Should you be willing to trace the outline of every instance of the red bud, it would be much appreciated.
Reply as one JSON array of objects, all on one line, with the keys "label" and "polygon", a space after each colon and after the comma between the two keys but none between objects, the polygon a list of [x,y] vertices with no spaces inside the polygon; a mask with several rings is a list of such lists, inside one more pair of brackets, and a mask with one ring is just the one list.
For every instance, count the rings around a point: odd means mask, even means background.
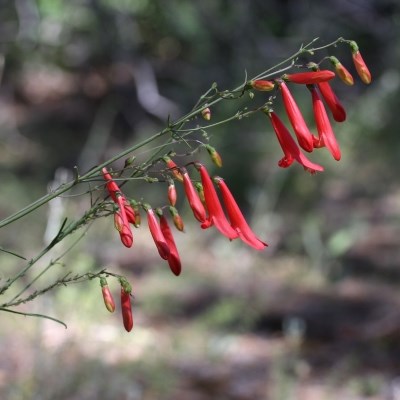
[{"label": "red bud", "polygon": [[353,41],[349,43],[351,48],[353,61],[358,74],[363,82],[366,84],[370,84],[372,79],[371,74],[359,50],[358,46],[356,42]]},{"label": "red bud", "polygon": [[112,295],[108,286],[107,281],[104,277],[100,277],[100,283],[102,290],[102,292],[104,303],[107,309],[111,313],[115,311],[115,303]]},{"label": "red bud", "polygon": [[131,300],[131,289],[130,285],[126,282],[123,286],[121,283],[121,309],[123,321],[124,326],[127,332],[131,331],[133,327],[133,320]]},{"label": "red bud", "polygon": [[335,70],[340,79],[346,84],[350,86],[354,84],[354,81],[352,76],[350,73],[342,64],[336,57],[332,56],[329,58],[332,64],[335,68]]},{"label": "red bud", "polygon": [[249,82],[249,83],[252,88],[259,91],[270,91],[274,89],[275,85],[275,83],[271,81],[267,80],[253,80]]}]

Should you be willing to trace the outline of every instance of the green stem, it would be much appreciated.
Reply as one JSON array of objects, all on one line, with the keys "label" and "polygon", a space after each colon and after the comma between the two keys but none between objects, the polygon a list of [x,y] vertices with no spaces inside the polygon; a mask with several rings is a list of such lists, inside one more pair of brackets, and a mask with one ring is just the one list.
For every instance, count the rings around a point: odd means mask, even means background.
[{"label": "green stem", "polygon": [[[202,98],[206,97],[214,88],[213,86],[203,95],[192,110],[187,114],[176,121],[167,128],[164,129],[137,144],[130,147],[103,163],[97,166],[81,176],[77,176],[75,180],[62,185],[54,191],[42,197],[19,211],[0,221],[0,228],[4,227],[35,210],[55,198],[68,191],[76,185],[82,182],[86,179],[92,177],[100,172],[102,168],[116,161],[130,153],[140,148],[162,136],[173,131],[177,126],[180,130],[183,125],[201,112],[205,105],[202,102]],[[267,77],[280,71],[284,71],[292,66],[294,61],[303,53],[310,53],[334,46],[339,42],[349,42],[341,37],[332,42],[323,46],[312,48],[309,47],[319,39],[315,39],[299,49],[296,53],[254,77],[252,80]],[[225,99],[218,92],[211,101],[205,103],[210,107]],[[228,93],[230,93],[244,90],[246,83],[243,83]],[[278,68],[288,63],[292,64],[288,67],[281,69]],[[167,142],[165,145],[171,144]]]}]

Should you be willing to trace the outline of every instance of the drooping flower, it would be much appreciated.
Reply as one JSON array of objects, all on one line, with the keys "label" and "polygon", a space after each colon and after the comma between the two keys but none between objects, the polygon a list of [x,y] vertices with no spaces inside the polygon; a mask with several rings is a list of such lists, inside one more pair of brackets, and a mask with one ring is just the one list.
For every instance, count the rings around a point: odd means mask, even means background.
[{"label": "drooping flower", "polygon": [[170,252],[167,259],[170,268],[173,273],[177,276],[179,276],[181,272],[181,262],[179,254],[176,246],[175,241],[167,220],[166,217],[158,212],[160,220],[160,225],[162,233],[168,245]]},{"label": "drooping flower", "polygon": [[359,50],[357,43],[351,40],[350,44],[352,55],[353,62],[357,72],[361,80],[366,84],[370,84],[372,79],[371,74]]},{"label": "drooping flower", "polygon": [[340,122],[345,121],[346,117],[346,112],[340,101],[330,86],[329,82],[320,82],[317,86],[323,98],[331,112],[333,117],[335,121]]},{"label": "drooping flower", "polygon": [[168,156],[164,156],[163,159],[170,171],[173,175],[178,181],[183,182],[183,177],[179,170],[179,169],[176,163]]},{"label": "drooping flower", "polygon": [[350,86],[354,84],[354,81],[352,76],[350,73],[336,57],[332,56],[328,58],[334,67],[337,74],[342,81],[346,84]]},{"label": "drooping flower", "polygon": [[335,73],[329,70],[320,70],[316,71],[312,71],[304,72],[289,74],[284,74],[283,79],[289,82],[299,84],[312,84],[329,81],[335,77]]},{"label": "drooping flower", "polygon": [[196,219],[202,223],[206,221],[207,217],[205,208],[199,197],[199,196],[190,178],[186,169],[181,167],[183,178],[184,189],[190,206]]},{"label": "drooping flower", "polygon": [[108,311],[112,313],[115,311],[115,302],[107,282],[106,278],[102,277],[100,279],[100,285],[102,290],[102,294],[105,306]]},{"label": "drooping flower", "polygon": [[211,159],[216,166],[218,167],[222,167],[222,159],[220,155],[217,151],[213,146],[207,144],[205,147],[211,158]]},{"label": "drooping flower", "polygon": [[266,80],[253,80],[249,82],[250,87],[251,87],[256,90],[261,91],[270,91],[274,89],[275,85],[276,84],[272,81]]},{"label": "drooping flower", "polygon": [[284,157],[278,162],[278,165],[283,168],[289,167],[293,162],[295,160],[303,166],[307,170],[312,173],[314,173],[317,171],[323,171],[323,167],[310,161],[300,150],[298,146],[283,123],[279,118],[273,111],[269,110],[264,110],[264,113],[269,117],[279,142],[284,153]]},{"label": "drooping flower", "polygon": [[120,298],[121,302],[121,309],[124,327],[127,332],[131,331],[133,327],[133,320],[131,300],[131,293],[132,289],[131,285],[127,282],[125,278],[120,278],[121,290],[121,294]]},{"label": "drooping flower", "polygon": [[237,231],[239,236],[245,243],[254,248],[258,250],[264,249],[268,245],[259,239],[254,233],[249,226],[233,196],[223,179],[221,177],[217,177],[213,180],[215,180],[221,192],[225,208],[228,214],[231,226]]},{"label": "drooping flower", "polygon": [[153,239],[158,251],[161,258],[167,260],[170,253],[170,249],[163,234],[160,226],[156,217],[153,209],[148,205],[144,205],[147,214],[148,226]]},{"label": "drooping flower", "polygon": [[182,218],[179,214],[177,209],[175,207],[171,206],[169,208],[175,227],[180,231],[184,231],[184,224]]},{"label": "drooping flower", "polygon": [[315,147],[319,147],[326,146],[332,155],[335,160],[340,160],[341,156],[341,152],[335,136],[323,103],[314,85],[308,85],[309,91],[310,89],[312,95],[313,111],[318,133],[318,138],[314,144]]},{"label": "drooping flower", "polygon": [[305,121],[298,106],[288,88],[285,82],[281,81],[279,85],[283,100],[285,109],[292,126],[297,138],[299,145],[305,150],[309,152],[313,151],[313,137],[307,126]]},{"label": "drooping flower", "polygon": [[213,225],[225,236],[231,240],[238,237],[238,233],[232,227],[226,218],[213,183],[206,169],[203,165],[199,163],[195,163],[195,167],[199,170],[204,191],[205,201],[207,206],[208,214],[209,212],[208,219],[200,226],[205,229]]}]

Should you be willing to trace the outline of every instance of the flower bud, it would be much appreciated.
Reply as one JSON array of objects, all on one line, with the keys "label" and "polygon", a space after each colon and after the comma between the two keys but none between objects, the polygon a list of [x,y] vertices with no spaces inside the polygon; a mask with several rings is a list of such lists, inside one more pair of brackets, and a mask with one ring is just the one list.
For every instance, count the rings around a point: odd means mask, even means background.
[{"label": "flower bud", "polygon": [[181,182],[183,182],[183,177],[179,170],[179,169],[176,163],[168,156],[164,156],[163,159],[169,169],[176,179],[180,181]]},{"label": "flower bud", "polygon": [[211,118],[211,112],[210,108],[206,107],[208,108],[203,109],[201,112],[203,118],[207,121],[209,121]]},{"label": "flower bud", "polygon": [[134,214],[134,226],[137,228],[139,228],[141,224],[141,217],[140,212],[139,205],[135,200],[131,199],[130,202],[130,204],[133,210]]},{"label": "flower bud", "polygon": [[321,70],[317,71],[312,71],[304,72],[289,74],[285,74],[282,78],[286,81],[299,84],[313,84],[327,81],[333,79],[335,76],[334,72],[327,70]]},{"label": "flower bud", "polygon": [[102,293],[105,306],[110,313],[111,311],[111,313],[115,311],[115,303],[112,295],[109,288],[106,278],[102,277],[100,279],[100,284],[102,289]]},{"label": "flower bud", "polygon": [[214,164],[219,167],[222,167],[222,159],[220,155],[216,150],[215,148],[207,144],[205,147],[209,154]]},{"label": "flower bud", "polygon": [[357,43],[353,41],[349,43],[351,48],[353,61],[358,74],[362,81],[366,84],[370,84],[372,79],[371,74],[367,66],[362,57],[357,44]]},{"label": "flower bud", "polygon": [[349,72],[336,57],[332,56],[328,58],[334,67],[337,74],[342,81],[346,84],[350,86],[354,84],[354,81],[352,76]]},{"label": "flower bud", "polygon": [[171,206],[175,206],[177,199],[177,193],[175,185],[173,181],[171,180],[169,181],[168,190],[168,200]]},{"label": "flower bud", "polygon": [[170,212],[175,226],[179,231],[184,231],[184,225],[183,221],[176,208],[172,206],[170,206],[169,209]]},{"label": "flower bud", "polygon": [[275,85],[273,81],[265,80],[253,80],[249,82],[249,85],[254,89],[260,91],[270,91],[274,89]]},{"label": "flower bud", "polygon": [[131,285],[127,282],[125,278],[120,278],[121,288],[121,309],[123,321],[124,326],[127,332],[131,331],[133,327],[133,321],[131,301],[131,289],[132,291]]},{"label": "flower bud", "polygon": [[196,182],[195,185],[196,190],[203,205],[204,205],[205,208],[206,206],[204,192],[203,186],[202,183],[198,182]]}]

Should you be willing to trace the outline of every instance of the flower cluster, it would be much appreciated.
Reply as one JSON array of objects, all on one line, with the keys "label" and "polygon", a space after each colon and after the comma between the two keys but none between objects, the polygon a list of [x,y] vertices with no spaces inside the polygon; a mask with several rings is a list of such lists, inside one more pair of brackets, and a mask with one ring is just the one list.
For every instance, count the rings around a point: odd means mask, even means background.
[{"label": "flower cluster", "polygon": [[[179,276],[182,270],[181,260],[169,221],[170,218],[179,232],[185,231],[183,221],[176,207],[179,190],[184,194],[195,219],[203,230],[213,227],[222,235],[231,241],[239,239],[256,250],[263,250],[268,245],[253,232],[224,179],[218,176],[212,177],[205,166],[199,162],[189,162],[184,165],[178,165],[171,157],[172,151],[156,160],[151,165],[163,162],[163,168],[157,171],[163,179],[149,178],[153,181],[165,182],[168,186],[164,205],[154,208],[148,203],[127,198],[116,181],[116,176],[123,180],[122,174],[114,174],[103,167],[102,174],[111,203],[115,227],[124,246],[131,248],[134,240],[132,226],[138,228],[141,223],[141,212],[146,214],[148,228],[160,258],[165,260],[174,275]],[[328,60],[335,70],[319,69],[319,64],[309,63],[307,71],[285,74],[270,80],[261,79],[249,81],[243,89],[277,93],[265,105],[253,112],[263,111],[268,117],[284,154],[278,163],[279,167],[286,168],[296,161],[311,173],[323,171],[324,167],[311,161],[304,152],[310,153],[319,148],[325,147],[336,161],[341,160],[341,151],[331,124],[329,113],[336,122],[343,122],[346,118],[346,112],[332,88],[329,82],[337,76],[347,85],[354,85],[354,80],[351,74],[336,57],[330,56],[323,59]],[[311,132],[290,90],[290,84],[302,85],[309,89],[317,135]],[[118,277],[121,287],[121,308],[124,326],[128,332],[133,326],[131,303],[131,287],[125,278]],[[354,41],[346,41],[350,46],[355,68],[362,81],[368,85],[371,81],[371,75]],[[288,129],[272,107],[272,101],[276,98],[281,99],[294,135]],[[100,280],[105,306],[111,312],[115,311],[115,304],[105,279]],[[211,144],[200,144],[208,153],[213,163],[218,167],[222,167],[222,157]],[[199,114],[208,122],[211,118],[211,111],[209,107],[199,108]],[[165,210],[169,211],[167,218]]]},{"label": "flower cluster", "polygon": [[[350,73],[335,56],[327,57],[336,71],[324,70],[319,70],[319,66],[313,62],[308,65],[311,71],[289,74],[285,74],[281,77],[271,80],[254,80],[249,83],[250,88],[260,91],[270,91],[277,89],[280,93],[286,113],[296,138],[296,142],[282,121],[269,105],[263,108],[264,113],[268,116],[283,152],[285,156],[277,163],[281,168],[288,168],[295,160],[307,170],[312,173],[323,171],[323,167],[310,161],[301,150],[311,153],[316,148],[326,147],[336,161],[341,160],[341,152],[332,127],[326,108],[327,106],[335,122],[343,122],[346,118],[345,110],[332,88],[329,81],[338,76],[346,85],[354,85],[354,79]],[[304,85],[310,90],[314,117],[318,136],[312,134],[288,86],[291,83]],[[371,81],[371,75],[362,57],[358,47],[354,41],[349,42],[355,68],[362,81],[368,85]]]}]

